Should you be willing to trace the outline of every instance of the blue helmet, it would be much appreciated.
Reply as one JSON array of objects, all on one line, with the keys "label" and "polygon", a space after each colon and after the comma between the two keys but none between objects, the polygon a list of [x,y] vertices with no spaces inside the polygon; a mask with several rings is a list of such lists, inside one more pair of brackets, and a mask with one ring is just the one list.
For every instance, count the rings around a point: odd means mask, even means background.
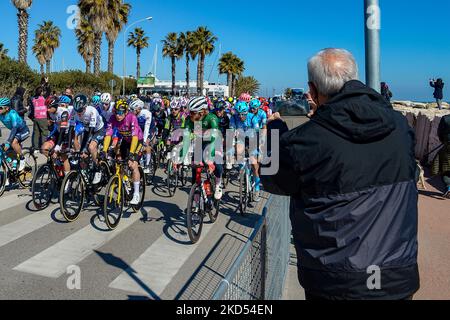
[{"label": "blue helmet", "polygon": [[240,114],[243,113],[248,113],[249,109],[249,107],[247,103],[243,101],[239,101],[235,106],[235,108],[236,112]]},{"label": "blue helmet", "polygon": [[70,104],[71,102],[71,98],[67,96],[64,95],[60,97],[59,102],[61,104]]},{"label": "blue helmet", "polygon": [[11,106],[11,101],[10,99],[6,97],[2,97],[1,99],[0,97],[0,107]]},{"label": "blue helmet", "polygon": [[97,96],[93,96],[92,99],[92,104],[95,105],[101,104],[101,97],[96,95]]},{"label": "blue helmet", "polygon": [[250,109],[259,109],[261,107],[261,103],[259,99],[254,99],[250,101],[249,106]]}]

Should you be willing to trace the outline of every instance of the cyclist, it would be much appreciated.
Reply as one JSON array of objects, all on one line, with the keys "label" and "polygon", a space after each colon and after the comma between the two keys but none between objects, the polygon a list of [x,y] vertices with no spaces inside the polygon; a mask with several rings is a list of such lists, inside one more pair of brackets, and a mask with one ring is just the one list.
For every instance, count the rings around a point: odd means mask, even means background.
[{"label": "cyclist", "polygon": [[[105,126],[102,118],[98,112],[94,107],[88,105],[87,97],[83,95],[77,95],[74,99],[72,127],[77,123],[83,125],[84,129],[80,135],[80,132],[76,132],[75,149],[82,152],[85,158],[89,152],[91,155],[95,165],[98,168],[98,147],[104,139],[105,135]],[[94,185],[100,183],[102,178],[101,171],[97,170],[94,177],[93,183]],[[79,139],[82,134],[83,138],[81,144],[79,143]]]},{"label": "cyclist", "polygon": [[[222,137],[224,144],[224,148],[226,148],[226,140],[227,132],[230,128],[230,115],[228,110],[227,109],[227,105],[226,101],[219,101],[216,103],[216,107],[214,111],[215,115],[218,117],[219,123],[219,129],[222,135]],[[226,167],[227,171],[232,169],[232,163],[229,156],[227,156]]]},{"label": "cyclist", "polygon": [[[163,131],[162,136],[163,141],[165,141],[167,146],[176,145],[181,141],[181,137],[178,133],[177,130],[185,127],[185,122],[186,118],[182,115],[181,110],[181,101],[178,99],[173,99],[171,103],[171,114],[167,117]],[[170,156],[170,153],[168,153],[168,160]]]},{"label": "cyclist", "polygon": [[97,107],[97,110],[102,117],[104,122],[104,123],[108,123],[110,119],[113,114],[113,105],[112,98],[110,93],[103,93],[100,97],[101,104]]},{"label": "cyclist", "polygon": [[[236,113],[231,117],[230,122],[230,129],[236,130],[236,136],[237,140],[236,145],[237,154],[240,155],[244,154],[245,150],[245,138],[256,139],[256,134],[259,130],[259,119],[256,117],[249,116],[249,107],[247,103],[243,101],[240,101],[236,104],[235,109]],[[255,201],[258,202],[260,201],[260,187],[259,166],[257,162],[258,150],[257,145],[255,150],[250,150],[250,160],[254,175],[255,179]],[[243,165],[241,163],[241,170]]]},{"label": "cyclist", "polygon": [[[40,152],[47,157],[51,150],[55,151],[54,154],[54,159],[62,149],[63,144],[68,143],[67,146],[71,146],[71,135],[72,131],[70,125],[70,115],[72,112],[72,107],[65,107],[59,102],[62,101],[55,96],[51,96],[46,99],[45,105],[46,104],[50,122],[52,127],[53,127],[47,140],[43,145]],[[71,169],[67,156],[63,155],[61,158],[64,164],[64,171],[67,176]]]},{"label": "cyclist", "polygon": [[19,160],[19,172],[25,170],[25,160],[22,151],[21,143],[27,139],[30,135],[29,129],[25,122],[16,111],[11,109],[11,99],[4,97],[0,99],[0,121],[4,124],[6,128],[10,130],[10,134],[3,148],[5,152],[9,150],[11,146],[16,153]]},{"label": "cyclist", "polygon": [[125,100],[122,99],[117,101],[114,108],[115,112],[115,116],[111,118],[107,128],[103,149],[103,155],[106,154],[110,146],[114,149],[116,148],[119,142],[118,137],[113,139],[113,135],[118,132],[122,139],[120,146],[120,155],[121,159],[129,159],[128,164],[130,168],[133,172],[132,177],[134,188],[134,193],[130,205],[138,205],[141,201],[139,192],[140,186],[139,160],[138,153],[143,141],[143,134],[141,130],[136,116],[131,112],[129,112],[129,103]]},{"label": "cyclist", "polygon": [[[218,135],[219,125],[219,121],[216,115],[212,113],[209,113],[208,108],[209,108],[207,98],[200,96],[190,100],[189,105],[190,116],[185,123],[185,128],[192,134],[196,134],[195,129],[195,123],[201,123],[202,134],[210,132],[210,154],[203,160],[208,166],[209,171],[215,175],[216,181],[216,185],[214,197],[217,200],[221,200],[223,193],[221,182],[223,173],[223,163],[215,163],[214,159],[216,156],[215,141]],[[208,147],[208,144],[204,144],[202,148]],[[195,177],[195,173],[193,171],[193,177]]]},{"label": "cyclist", "polygon": [[267,115],[265,111],[260,108],[261,104],[260,100],[256,99],[252,99],[249,104],[249,109],[252,115],[250,116],[255,117],[258,119],[259,127],[261,129],[266,129],[267,127]]},{"label": "cyclist", "polygon": [[151,149],[151,141],[152,131],[154,124],[152,117],[152,113],[144,108],[145,104],[142,100],[138,99],[130,103],[129,107],[131,112],[133,112],[136,116],[140,127],[143,133],[143,145],[146,157],[145,158],[144,174],[150,174]]}]

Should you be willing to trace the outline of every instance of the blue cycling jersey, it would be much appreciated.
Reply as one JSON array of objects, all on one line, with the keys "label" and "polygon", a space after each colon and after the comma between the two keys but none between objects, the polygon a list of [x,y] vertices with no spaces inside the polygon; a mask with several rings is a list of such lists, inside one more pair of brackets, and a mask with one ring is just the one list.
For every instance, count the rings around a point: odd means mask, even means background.
[{"label": "blue cycling jersey", "polygon": [[231,116],[230,123],[230,129],[240,130],[246,131],[250,129],[259,130],[259,122],[257,117],[252,117],[249,113],[244,121],[242,121],[239,115],[235,114]]},{"label": "blue cycling jersey", "polygon": [[262,109],[258,109],[258,112],[255,114],[249,113],[249,117],[254,118],[256,118],[256,120],[254,120],[258,122],[258,130],[262,128],[267,125],[267,114]]},{"label": "blue cycling jersey", "polygon": [[26,127],[26,123],[25,122],[19,115],[15,110],[10,110],[6,115],[4,114],[0,115],[0,121],[4,124],[7,129],[11,130],[14,128],[16,128],[20,130],[25,128]]}]

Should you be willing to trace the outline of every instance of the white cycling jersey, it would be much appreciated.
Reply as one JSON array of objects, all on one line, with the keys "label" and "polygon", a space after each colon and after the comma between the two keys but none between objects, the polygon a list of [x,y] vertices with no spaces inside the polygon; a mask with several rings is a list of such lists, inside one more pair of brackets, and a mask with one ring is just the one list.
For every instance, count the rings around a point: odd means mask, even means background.
[{"label": "white cycling jersey", "polygon": [[66,108],[64,107],[58,107],[56,112],[52,114],[53,113],[49,113],[50,120],[54,122],[58,131],[61,131],[61,129],[68,129],[71,122],[71,116],[73,112],[73,108],[74,107],[70,106]]},{"label": "white cycling jersey", "polygon": [[137,117],[139,125],[143,130],[143,134],[144,140],[145,142],[149,137],[150,129],[152,121],[152,113],[149,111],[143,108]]},{"label": "white cycling jersey", "polygon": [[85,111],[83,115],[81,117],[75,112],[73,112],[73,118],[72,125],[74,125],[78,122],[82,123],[86,129],[94,128],[95,132],[99,131],[104,128],[104,125],[103,120],[101,116],[95,108],[91,106],[87,106]]}]

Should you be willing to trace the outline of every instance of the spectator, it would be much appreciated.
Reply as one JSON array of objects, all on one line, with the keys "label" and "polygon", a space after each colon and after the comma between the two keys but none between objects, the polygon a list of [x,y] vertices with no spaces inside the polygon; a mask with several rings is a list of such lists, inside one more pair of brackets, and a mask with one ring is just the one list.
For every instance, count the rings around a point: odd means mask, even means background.
[{"label": "spectator", "polygon": [[381,95],[387,100],[385,101],[391,102],[391,99],[393,96],[392,92],[390,91],[389,87],[385,82],[381,82]]},{"label": "spectator", "polygon": [[440,110],[442,110],[442,106],[443,94],[444,83],[442,79],[440,78],[436,80],[433,80],[435,79],[430,80],[430,86],[434,88],[434,94],[433,94],[439,109]]},{"label": "spectator", "polygon": [[11,100],[12,109],[16,111],[23,120],[28,109],[24,106],[24,99],[25,89],[22,87],[18,87],[14,95]]},{"label": "spectator", "polygon": [[[290,214],[293,236],[298,259],[298,277],[308,300],[322,299],[333,300],[356,299],[410,299],[419,288],[419,277],[417,261],[418,193],[415,178],[416,165],[414,157],[414,133],[403,116],[392,109],[380,94],[358,81],[358,68],[353,56],[345,49],[325,49],[312,58],[308,64],[309,82],[311,98],[318,107],[308,123],[289,131],[277,113],[270,119],[269,128],[281,128],[279,145],[280,159],[278,174],[262,177],[263,185],[268,192],[290,196]],[[273,140],[269,145],[274,148]]]},{"label": "spectator", "polygon": [[31,101],[30,112],[30,118],[33,122],[33,132],[32,147],[36,154],[42,145],[42,144],[49,134],[48,127],[47,112],[47,108],[45,104],[45,99],[43,95],[43,90],[41,86],[36,89],[35,94]]},{"label": "spectator", "polygon": [[67,87],[64,92],[64,95],[69,97],[71,100],[72,102],[74,97],[72,88],[68,87]]},{"label": "spectator", "polygon": [[43,96],[44,98],[48,98],[51,94],[51,86],[50,88],[48,77],[44,77],[41,79],[41,83],[40,85],[42,89]]},{"label": "spectator", "polygon": [[443,179],[445,186],[444,197],[449,198],[450,200],[450,115],[447,115],[442,118],[438,128],[438,135],[440,140],[443,144],[443,147],[435,159],[433,163],[433,169],[432,171],[433,175],[441,175]]}]

